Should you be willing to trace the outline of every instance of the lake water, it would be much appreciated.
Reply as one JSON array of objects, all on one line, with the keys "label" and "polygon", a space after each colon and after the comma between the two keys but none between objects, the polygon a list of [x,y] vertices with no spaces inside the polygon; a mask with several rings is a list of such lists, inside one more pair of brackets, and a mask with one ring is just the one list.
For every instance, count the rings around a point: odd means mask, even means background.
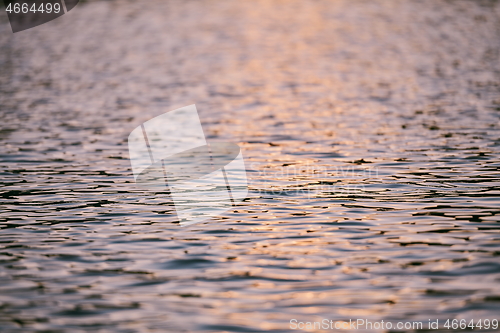
[{"label": "lake water", "polygon": [[[291,318],[300,321],[333,320],[414,321],[500,318],[500,3],[496,1],[294,1],[148,1],[83,2],[67,14],[44,25],[13,35],[5,14],[0,15],[0,325],[1,332],[183,332],[222,331],[247,332],[289,332]],[[208,139],[238,143],[244,154],[249,182],[248,200],[217,218],[187,227],[177,225],[164,193],[145,192],[135,185],[128,156],[127,137],[136,126],[160,114],[189,104],[196,104]]]}]

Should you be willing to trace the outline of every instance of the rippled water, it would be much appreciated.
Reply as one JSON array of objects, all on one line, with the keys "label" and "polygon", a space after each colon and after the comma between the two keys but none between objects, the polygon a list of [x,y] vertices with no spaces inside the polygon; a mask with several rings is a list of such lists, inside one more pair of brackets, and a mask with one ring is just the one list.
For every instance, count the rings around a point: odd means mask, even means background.
[{"label": "rippled water", "polygon": [[[304,320],[365,318],[375,320],[419,320],[457,318],[493,318],[500,313],[500,190],[500,4],[496,1],[157,1],[86,2],[56,21],[13,35],[4,14],[0,15],[0,204],[0,328],[4,331],[85,332],[288,331],[290,319]],[[157,115],[193,103],[197,105],[208,139],[235,142],[243,148],[250,185],[248,200],[219,218],[185,228],[176,225],[164,193],[147,193],[135,186],[128,158],[127,136],[136,126]]]}]

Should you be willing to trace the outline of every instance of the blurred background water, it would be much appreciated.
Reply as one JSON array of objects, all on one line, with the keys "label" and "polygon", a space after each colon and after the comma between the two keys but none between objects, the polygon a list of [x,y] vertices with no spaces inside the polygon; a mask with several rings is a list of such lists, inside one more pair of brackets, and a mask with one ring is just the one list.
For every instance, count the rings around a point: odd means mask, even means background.
[{"label": "blurred background water", "polygon": [[[288,331],[290,318],[305,321],[328,319],[412,320],[500,318],[500,190],[500,5],[498,1],[365,1],[359,0],[269,1],[124,1],[86,1],[64,16],[38,27],[12,35],[5,13],[0,15],[0,324],[1,332],[175,332],[228,331],[243,332]],[[243,148],[251,190],[247,201],[218,218],[183,229],[175,223],[164,193],[147,193],[135,186],[128,158],[127,136],[136,126],[157,115],[192,103],[197,105],[207,138],[238,143]]]}]

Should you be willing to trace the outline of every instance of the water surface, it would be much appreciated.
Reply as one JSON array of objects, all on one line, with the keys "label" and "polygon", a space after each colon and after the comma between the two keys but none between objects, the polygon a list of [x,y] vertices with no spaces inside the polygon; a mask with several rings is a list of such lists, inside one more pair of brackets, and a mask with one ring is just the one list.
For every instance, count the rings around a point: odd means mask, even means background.
[{"label": "water surface", "polygon": [[[3,332],[168,332],[232,331],[241,332],[288,331],[290,318],[306,321],[329,319],[409,320],[498,318],[500,303],[500,170],[500,4],[496,1],[158,1],[86,2],[57,20],[13,35],[4,16],[0,17],[0,327]],[[208,139],[239,143],[246,159],[250,188],[248,200],[219,218],[185,228],[176,225],[165,193],[144,192],[134,184],[127,148],[127,135],[138,125],[162,113],[196,103]]]}]

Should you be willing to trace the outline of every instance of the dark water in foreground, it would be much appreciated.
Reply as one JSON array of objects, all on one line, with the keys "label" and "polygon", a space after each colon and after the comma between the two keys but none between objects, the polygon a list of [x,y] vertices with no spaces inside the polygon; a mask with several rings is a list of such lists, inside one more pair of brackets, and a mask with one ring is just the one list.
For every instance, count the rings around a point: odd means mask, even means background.
[{"label": "dark water in foreground", "polygon": [[[0,328],[2,332],[59,331],[75,332],[288,331],[290,318],[305,321],[328,319],[412,320],[500,318],[500,22],[500,3],[493,1],[318,1],[188,1],[94,2],[81,4],[68,14],[46,25],[13,35],[2,13],[0,27]],[[139,124],[166,111],[196,102],[208,138],[238,143],[244,150],[250,181],[249,201],[217,219],[185,228],[170,223],[172,207],[165,205],[164,194],[144,193],[134,185],[128,158],[127,135]]]}]

